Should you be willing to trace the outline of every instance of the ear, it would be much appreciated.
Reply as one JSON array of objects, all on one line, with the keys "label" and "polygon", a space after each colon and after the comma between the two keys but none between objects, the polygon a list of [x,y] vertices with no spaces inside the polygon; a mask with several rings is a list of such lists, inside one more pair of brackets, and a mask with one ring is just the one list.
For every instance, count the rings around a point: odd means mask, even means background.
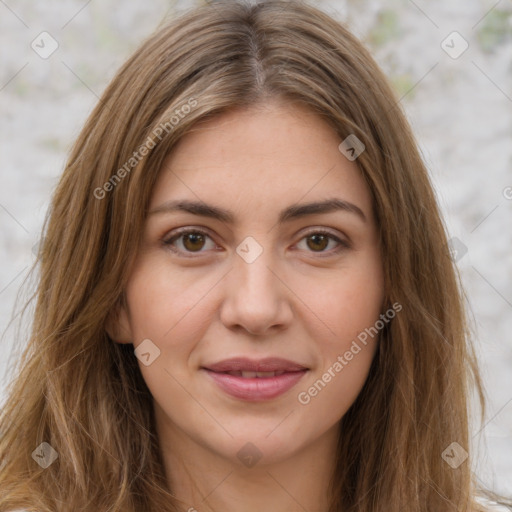
[{"label": "ear", "polygon": [[110,311],[105,322],[105,329],[110,338],[117,343],[124,343],[128,344],[133,342],[132,330],[130,325],[128,309],[123,296],[119,300],[117,304]]}]

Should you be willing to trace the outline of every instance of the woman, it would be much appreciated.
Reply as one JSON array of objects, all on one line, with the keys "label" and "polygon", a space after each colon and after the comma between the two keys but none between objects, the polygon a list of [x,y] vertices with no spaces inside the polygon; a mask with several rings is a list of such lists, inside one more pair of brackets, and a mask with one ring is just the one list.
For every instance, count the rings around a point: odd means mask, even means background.
[{"label": "woman", "polygon": [[54,196],[45,229],[33,333],[1,420],[0,509],[150,511],[271,510],[457,512],[481,511],[470,467],[467,398],[472,383],[482,396],[478,371],[466,330],[458,283],[429,179],[410,130],[385,79],[365,49],[344,27],[314,8],[295,2],[269,1],[253,6],[235,2],[219,3],[194,10],[155,33],[119,71],[81,132]]}]

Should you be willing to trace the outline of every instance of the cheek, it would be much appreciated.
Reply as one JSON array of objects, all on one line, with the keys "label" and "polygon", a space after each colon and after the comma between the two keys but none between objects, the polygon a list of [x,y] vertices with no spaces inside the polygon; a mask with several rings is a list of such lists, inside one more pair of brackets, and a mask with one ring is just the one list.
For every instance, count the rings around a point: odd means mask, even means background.
[{"label": "cheek", "polygon": [[318,311],[321,322],[315,332],[311,331],[310,336],[316,340],[318,353],[320,357],[319,364],[309,379],[300,389],[297,397],[300,404],[311,409],[311,417],[318,417],[316,413],[323,415],[327,422],[339,419],[355,400],[365,382],[376,350],[381,327],[384,325],[380,319],[384,294],[380,261],[376,254],[370,254],[368,258],[361,259],[359,264],[339,273],[336,278],[330,281],[324,294],[309,294],[313,301],[311,309]]},{"label": "cheek", "polygon": [[[350,265],[336,273],[329,275],[316,292],[312,294],[311,283],[306,282],[300,292],[310,308],[317,316],[317,321],[309,324],[319,326],[313,339],[324,340],[324,350],[332,356],[333,351],[337,352],[347,350],[352,340],[367,328],[374,325],[382,311],[384,295],[384,287],[380,261],[377,251],[365,254],[362,258],[354,258]],[[325,333],[320,337],[320,328]]]},{"label": "cheek", "polygon": [[149,339],[156,347],[155,351],[156,357],[152,356],[150,364],[146,365],[141,358],[138,362],[142,376],[157,403],[167,403],[172,395],[172,404],[182,407],[191,399],[183,387],[183,383],[189,382],[194,370],[190,363],[190,355],[203,336],[211,321],[206,310],[208,291],[212,286],[207,277],[200,279],[192,279],[185,272],[173,271],[165,261],[148,258],[132,273],[126,289],[127,301],[129,306],[130,326],[133,336],[134,349],[144,340]]},{"label": "cheek", "polygon": [[126,292],[130,311],[131,326],[135,341],[145,338],[150,338],[157,344],[164,346],[173,344],[173,340],[184,340],[194,337],[196,333],[201,331],[205,321],[205,298],[212,285],[207,277],[191,279],[187,272],[173,271],[168,264],[160,260],[148,259],[143,266],[137,268],[132,275]]},{"label": "cheek", "polygon": [[310,376],[297,391],[296,400],[306,414],[304,418],[307,424],[303,427],[312,430],[319,426],[315,424],[320,417],[323,425],[333,425],[340,420],[357,398],[367,378],[377,347],[380,330],[374,328],[379,319],[381,295],[377,293],[369,293],[340,299],[339,303],[330,305],[328,310],[329,322],[337,336],[332,335],[316,336],[319,363]]}]

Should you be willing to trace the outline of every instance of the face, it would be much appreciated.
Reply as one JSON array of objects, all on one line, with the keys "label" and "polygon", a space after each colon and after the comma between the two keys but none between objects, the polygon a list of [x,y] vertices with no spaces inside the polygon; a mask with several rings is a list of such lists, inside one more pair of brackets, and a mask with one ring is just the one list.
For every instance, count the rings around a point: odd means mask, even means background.
[{"label": "face", "polygon": [[207,121],[182,138],[164,164],[152,196],[142,246],[126,287],[127,306],[109,332],[116,341],[134,343],[142,374],[152,394],[161,441],[198,447],[241,465],[244,451],[255,451],[263,463],[281,461],[325,439],[336,439],[338,422],[356,398],[365,382],[376,347],[377,337],[360,335],[376,324],[382,311],[383,283],[378,235],[369,190],[355,162],[349,161],[338,149],[341,139],[320,117],[298,105],[271,103],[262,108],[231,112]]}]

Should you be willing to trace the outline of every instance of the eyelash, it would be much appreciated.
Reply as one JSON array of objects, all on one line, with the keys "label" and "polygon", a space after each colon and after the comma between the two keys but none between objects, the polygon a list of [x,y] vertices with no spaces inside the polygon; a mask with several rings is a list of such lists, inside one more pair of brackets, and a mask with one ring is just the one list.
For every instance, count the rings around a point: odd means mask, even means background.
[{"label": "eyelash", "polygon": [[[197,257],[205,251],[186,251],[178,250],[172,245],[174,241],[187,234],[199,234],[212,239],[212,237],[204,230],[196,228],[190,228],[181,228],[175,231],[172,236],[164,239],[162,241],[165,246],[170,248],[174,252],[180,254],[189,254],[193,256],[184,256],[191,258]],[[314,254],[317,254],[321,257],[326,257],[335,255],[342,251],[350,248],[350,244],[336,236],[331,232],[324,229],[318,228],[307,233],[299,240],[301,241],[313,235],[319,234],[326,236],[330,239],[338,243],[338,247],[329,251],[308,251]]]}]

